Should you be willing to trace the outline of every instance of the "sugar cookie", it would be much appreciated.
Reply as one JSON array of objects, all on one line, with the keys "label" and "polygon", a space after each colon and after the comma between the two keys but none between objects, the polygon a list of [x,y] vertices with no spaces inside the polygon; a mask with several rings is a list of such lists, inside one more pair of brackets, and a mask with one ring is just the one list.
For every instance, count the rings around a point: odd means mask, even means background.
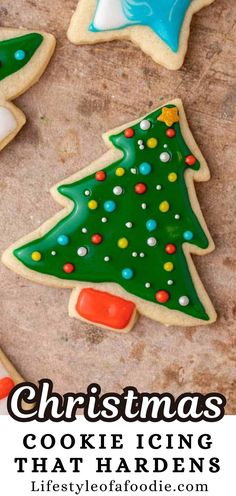
[{"label": "sugar cookie", "polygon": [[23,380],[0,348],[0,415],[5,415],[8,413],[7,406],[7,402],[8,396],[11,391],[16,384],[23,382]]},{"label": "sugar cookie", "polygon": [[54,187],[52,191],[53,197],[65,208],[37,230],[11,246],[3,255],[3,262],[16,272],[34,281],[64,288],[73,288],[69,306],[69,315],[116,331],[123,332],[130,330],[137,316],[137,312],[168,325],[189,326],[214,322],[216,318],[215,311],[195,269],[191,254],[207,254],[215,248],[201,212],[194,188],[194,181],[207,181],[210,175],[208,167],[189,129],[181,101],[174,100],[136,121],[108,133],[103,137],[110,150],[88,167]]},{"label": "sugar cookie", "polygon": [[72,18],[68,31],[68,37],[71,42],[77,44],[91,44],[120,39],[129,39],[139,46],[145,52],[152,57],[154,61],[169,69],[175,70],[180,68],[183,63],[187,49],[192,16],[202,8],[212,3],[215,0],[147,0],[143,1],[137,0],[79,0],[77,8]]},{"label": "sugar cookie", "polygon": [[55,48],[55,39],[52,35],[44,33],[34,32],[18,29],[0,28],[0,151],[14,138],[26,121],[25,116],[22,111],[15,106],[10,101],[17,97],[37,82],[45,70]]}]

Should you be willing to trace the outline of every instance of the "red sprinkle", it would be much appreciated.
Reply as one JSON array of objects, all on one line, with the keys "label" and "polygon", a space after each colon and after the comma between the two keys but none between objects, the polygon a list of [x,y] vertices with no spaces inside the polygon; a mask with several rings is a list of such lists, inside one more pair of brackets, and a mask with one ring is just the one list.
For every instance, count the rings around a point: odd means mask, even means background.
[{"label": "red sprinkle", "polygon": [[73,272],[74,272],[75,268],[75,266],[74,265],[70,263],[65,263],[67,264],[64,264],[63,268],[64,272],[69,274]]},{"label": "red sprinkle", "polygon": [[99,171],[97,172],[95,177],[97,181],[104,181],[106,178],[106,173],[103,171]]},{"label": "red sprinkle", "polygon": [[5,377],[0,379],[0,400],[1,400],[7,397],[15,385],[13,381],[10,377]]},{"label": "red sprinkle", "polygon": [[190,166],[194,166],[196,162],[196,158],[192,155],[188,155],[185,159],[185,163]]},{"label": "red sprinkle", "polygon": [[168,138],[172,138],[176,136],[176,131],[172,128],[168,128],[166,131],[166,135]]},{"label": "red sprinkle", "polygon": [[168,302],[168,301],[170,297],[169,293],[167,291],[163,290],[159,290],[156,294],[155,296],[157,301],[160,303],[164,303]]},{"label": "red sprinkle", "polygon": [[98,245],[102,242],[103,238],[100,234],[94,234],[91,239],[92,243],[96,245]]},{"label": "red sprinkle", "polygon": [[143,194],[147,191],[147,187],[146,184],[142,183],[137,183],[135,186],[135,192],[138,194]]},{"label": "red sprinkle", "polygon": [[127,128],[124,132],[125,137],[127,138],[131,138],[133,137],[135,133],[133,129],[131,128]]},{"label": "red sprinkle", "polygon": [[165,248],[166,253],[170,254],[174,254],[176,251],[176,246],[173,244],[167,244]]}]

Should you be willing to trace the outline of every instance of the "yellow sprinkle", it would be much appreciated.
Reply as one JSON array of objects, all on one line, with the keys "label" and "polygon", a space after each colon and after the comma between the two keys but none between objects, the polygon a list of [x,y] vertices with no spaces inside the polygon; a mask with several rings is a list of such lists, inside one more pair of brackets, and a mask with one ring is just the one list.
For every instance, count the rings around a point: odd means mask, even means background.
[{"label": "yellow sprinkle", "polygon": [[177,179],[177,174],[173,172],[169,174],[168,177],[169,182],[175,182]]},{"label": "yellow sprinkle", "polygon": [[169,211],[170,207],[169,203],[167,201],[163,201],[159,206],[159,210],[163,213],[165,213]]},{"label": "yellow sprinkle", "polygon": [[173,271],[174,267],[173,263],[171,262],[166,262],[164,265],[164,270],[168,272],[169,272]]},{"label": "yellow sprinkle", "polygon": [[119,167],[116,169],[116,173],[115,174],[120,177],[124,175],[125,173],[125,169],[121,167]]},{"label": "yellow sprinkle", "polygon": [[129,244],[127,239],[125,238],[120,238],[118,241],[118,247],[122,249],[124,249],[128,247],[128,243]]},{"label": "yellow sprinkle", "polygon": [[158,144],[158,140],[157,139],[152,137],[153,138],[149,138],[147,141],[147,144],[148,148],[152,148],[150,149],[156,148],[157,144]]},{"label": "yellow sprinkle", "polygon": [[42,254],[38,251],[34,251],[31,256],[32,260],[36,262],[40,261],[42,258]]},{"label": "yellow sprinkle", "polygon": [[88,203],[88,208],[92,210],[93,210],[97,209],[98,205],[97,201],[93,200],[90,200]]}]

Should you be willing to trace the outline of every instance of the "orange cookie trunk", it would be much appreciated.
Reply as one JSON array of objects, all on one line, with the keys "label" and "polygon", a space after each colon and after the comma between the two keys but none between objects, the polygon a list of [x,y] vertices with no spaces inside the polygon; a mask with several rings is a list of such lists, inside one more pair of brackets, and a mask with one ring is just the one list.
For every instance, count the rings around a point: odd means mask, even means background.
[{"label": "orange cookie trunk", "polygon": [[8,396],[10,392],[13,388],[15,385],[13,380],[9,377],[5,377],[0,379],[0,400],[4,399],[4,398],[8,397]]},{"label": "orange cookie trunk", "polygon": [[76,304],[76,310],[81,317],[86,320],[119,331],[126,330],[134,318],[136,311],[136,307],[134,303],[117,296],[91,288],[86,288],[81,291]]}]

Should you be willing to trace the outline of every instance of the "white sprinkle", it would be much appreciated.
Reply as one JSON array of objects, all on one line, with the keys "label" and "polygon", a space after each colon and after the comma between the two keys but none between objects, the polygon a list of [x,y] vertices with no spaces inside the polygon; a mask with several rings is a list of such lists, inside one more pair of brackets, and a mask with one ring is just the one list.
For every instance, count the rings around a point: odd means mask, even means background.
[{"label": "white sprinkle", "polygon": [[145,146],[144,148],[144,145],[140,145],[139,148],[140,150],[144,150]]},{"label": "white sprinkle", "polygon": [[113,193],[117,196],[121,195],[123,191],[122,187],[120,186],[115,186],[113,189]]},{"label": "white sprinkle", "polygon": [[169,145],[165,144],[163,146],[165,149],[169,147],[167,146]]},{"label": "white sprinkle", "polygon": [[173,285],[174,281],[172,280],[168,280],[167,283],[169,286],[172,285]]},{"label": "white sprinkle", "polygon": [[162,152],[160,155],[160,161],[164,163],[169,162],[171,158],[170,154],[167,152]]},{"label": "white sprinkle", "polygon": [[106,223],[108,219],[105,217],[104,217],[101,219],[102,223]]},{"label": "white sprinkle", "polygon": [[147,242],[148,246],[152,247],[156,246],[157,242],[156,238],[155,237],[151,237],[147,239]]},{"label": "white sprinkle", "polygon": [[105,262],[109,262],[110,261],[110,257],[109,256],[105,256],[104,259]]},{"label": "white sprinkle", "polygon": [[133,227],[133,223],[131,222],[127,222],[125,225],[126,227],[130,229],[131,228]]},{"label": "white sprinkle", "polygon": [[176,220],[179,220],[180,219],[180,215],[178,214],[176,214],[175,217]]},{"label": "white sprinkle", "polygon": [[79,247],[77,251],[77,254],[81,257],[83,257],[87,255],[88,251],[89,250],[85,247]]},{"label": "white sprinkle", "polygon": [[56,255],[56,251],[53,250],[51,253],[52,256],[55,256]]},{"label": "white sprinkle", "polygon": [[145,257],[145,253],[142,252],[138,255],[142,258],[144,258]]},{"label": "white sprinkle", "polygon": [[162,188],[162,186],[161,185],[157,185],[156,188],[157,190],[161,190]]},{"label": "white sprinkle", "polygon": [[87,233],[88,232],[87,228],[82,228],[82,233]]},{"label": "white sprinkle", "polygon": [[130,170],[132,174],[137,174],[137,169],[135,168],[131,168]]},{"label": "white sprinkle", "polygon": [[85,190],[84,193],[85,196],[89,196],[90,195],[90,191],[89,190]]},{"label": "white sprinkle", "polygon": [[138,145],[143,145],[143,140],[138,140]]},{"label": "white sprinkle", "polygon": [[181,296],[179,299],[179,304],[182,306],[187,306],[189,303],[189,298],[186,296]]},{"label": "white sprinkle", "polygon": [[147,204],[146,203],[142,203],[141,206],[141,207],[144,211],[147,207]]},{"label": "white sprinkle", "polygon": [[133,257],[137,257],[138,256],[137,252],[133,252],[132,255]]},{"label": "white sprinkle", "polygon": [[144,131],[148,130],[149,128],[150,130],[151,125],[150,121],[146,119],[140,122],[140,128]]},{"label": "white sprinkle", "polygon": [[148,281],[145,285],[145,286],[147,289],[151,287],[151,285]]}]

